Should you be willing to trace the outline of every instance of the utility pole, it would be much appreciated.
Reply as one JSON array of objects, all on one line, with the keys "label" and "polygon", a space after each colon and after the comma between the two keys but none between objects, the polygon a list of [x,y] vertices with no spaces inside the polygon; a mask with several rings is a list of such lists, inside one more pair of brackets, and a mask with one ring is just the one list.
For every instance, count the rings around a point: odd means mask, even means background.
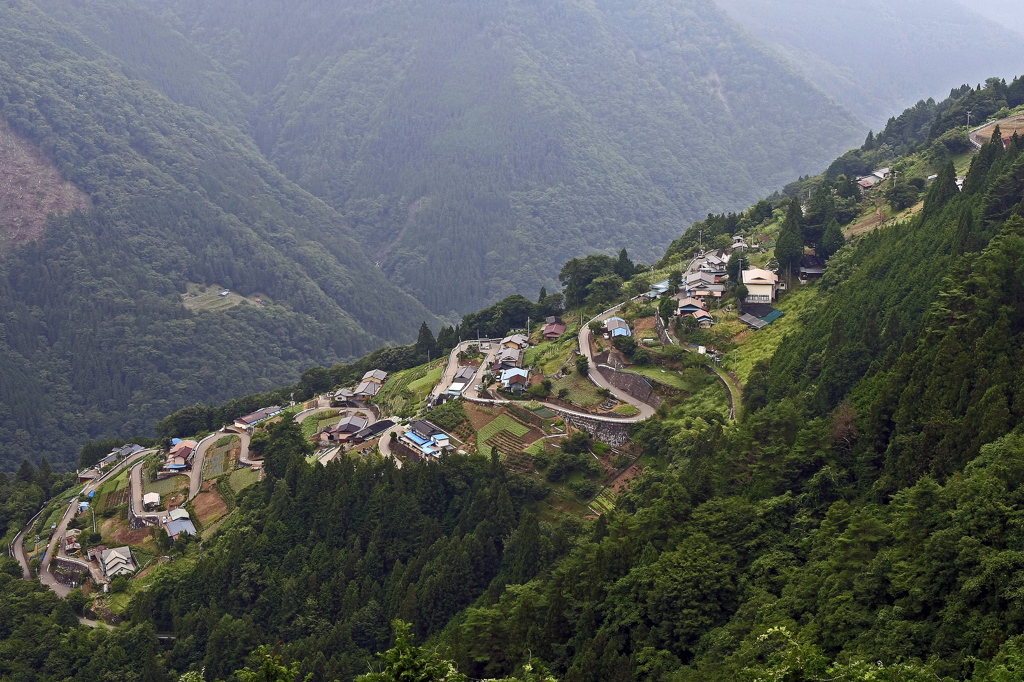
[{"label": "utility pole", "polygon": [[699,253],[703,253],[702,241],[703,229],[699,229]]},{"label": "utility pole", "polygon": [[969,128],[970,126],[972,112],[971,111],[967,111],[967,124]]}]

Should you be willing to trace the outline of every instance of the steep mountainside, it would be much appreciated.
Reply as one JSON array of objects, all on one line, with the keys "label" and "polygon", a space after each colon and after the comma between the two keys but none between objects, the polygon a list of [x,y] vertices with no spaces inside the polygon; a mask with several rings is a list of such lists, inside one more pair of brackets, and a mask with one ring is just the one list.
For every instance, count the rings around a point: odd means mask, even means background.
[{"label": "steep mountainside", "polygon": [[813,0],[715,0],[732,18],[780,52],[821,89],[877,130],[893,112],[965,82],[975,84],[993,76],[1008,77],[1015,75],[1024,61],[1024,42],[1019,35],[983,17],[953,0],[834,0],[826,3]]},{"label": "steep mountainside", "polygon": [[741,207],[798,174],[818,169],[858,135],[854,120],[734,27],[706,0],[667,1],[535,2],[492,0],[333,3],[234,0],[217,3],[176,0],[149,5],[221,64],[256,103],[253,131],[263,151],[291,178],[347,215],[389,277],[438,313],[467,312],[506,295],[553,285],[556,268],[568,258],[596,250],[611,254],[626,244],[637,244],[639,258],[651,260],[680,228],[710,211]]},{"label": "steep mountainside", "polygon": [[[57,466],[70,465],[81,442],[91,437],[143,433],[175,407],[202,401],[220,400],[294,380],[309,365],[362,355],[389,341],[411,339],[421,321],[435,319],[421,304],[389,283],[363,252],[359,241],[338,213],[284,178],[225,114],[220,120],[165,97],[72,28],[47,17],[32,3],[18,0],[0,5],[0,113],[7,125],[89,198],[87,210],[54,217],[39,240],[6,251],[0,265],[0,470],[14,470],[22,457],[48,456]],[[252,302],[221,311],[185,309],[181,297],[189,284],[229,288]]]}]

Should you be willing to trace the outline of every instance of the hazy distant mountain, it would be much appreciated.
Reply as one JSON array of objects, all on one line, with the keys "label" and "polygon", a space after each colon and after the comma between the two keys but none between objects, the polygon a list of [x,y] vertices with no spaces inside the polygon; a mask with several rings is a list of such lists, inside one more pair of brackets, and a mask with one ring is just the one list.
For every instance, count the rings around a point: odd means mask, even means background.
[{"label": "hazy distant mountain", "polygon": [[650,259],[687,224],[713,210],[737,209],[800,174],[816,170],[864,134],[850,116],[726,20],[709,0],[599,2],[479,0],[332,3],[276,0],[174,1],[150,5],[226,69],[257,106],[251,129],[264,152],[291,178],[345,214],[390,278],[439,313],[464,312],[513,292],[535,293],[568,258],[596,250],[613,252],[629,244],[641,259]]},{"label": "hazy distant mountain", "polygon": [[[918,101],[966,83],[976,84],[992,76],[1014,77],[1024,64],[1024,40],[1021,36],[949,0],[727,0],[715,0],[734,19],[783,54],[814,83],[876,130],[894,113]],[[1006,0],[986,0],[964,3],[981,10],[1012,4]],[[1014,1],[1018,18],[1020,24],[1020,5]]]},{"label": "hazy distant mountain", "polygon": [[955,0],[961,5],[982,15],[996,23],[1000,24],[1017,32],[1024,36],[1024,8],[1018,0]]}]

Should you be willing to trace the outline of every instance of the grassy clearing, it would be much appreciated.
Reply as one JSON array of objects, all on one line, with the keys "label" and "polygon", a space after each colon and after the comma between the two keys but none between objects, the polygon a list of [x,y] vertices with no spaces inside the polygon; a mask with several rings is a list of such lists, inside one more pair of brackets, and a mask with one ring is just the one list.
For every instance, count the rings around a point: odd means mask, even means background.
[{"label": "grassy clearing", "polygon": [[575,405],[582,407],[592,407],[600,404],[605,400],[598,392],[598,388],[585,377],[575,372],[554,382],[552,391],[557,395],[563,389],[569,389],[566,399]]},{"label": "grassy clearing", "polygon": [[258,481],[258,473],[250,467],[243,467],[232,472],[229,478],[229,482],[232,489],[237,494],[247,487],[254,484]]},{"label": "grassy clearing", "polygon": [[802,328],[804,316],[813,310],[818,300],[818,289],[816,285],[804,285],[790,292],[774,307],[785,312],[785,316],[761,330],[748,332],[736,339],[737,349],[726,356],[725,367],[736,373],[740,381],[745,384],[754,366],[758,361],[770,359],[781,344],[785,336]]},{"label": "grassy clearing", "polygon": [[[694,381],[694,376],[705,375],[704,371],[698,368],[688,370],[684,373],[656,367],[632,367],[623,371],[641,375],[660,384],[692,394],[702,386]],[[687,374],[692,372],[698,374]]]},{"label": "grassy clearing", "polygon": [[624,403],[614,408],[613,412],[616,414],[626,416],[634,416],[640,413],[639,409],[632,405],[627,403]]},{"label": "grassy clearing", "polygon": [[416,396],[419,402],[424,400],[429,393],[440,380],[444,370],[443,363],[437,362],[420,378],[411,382],[408,387]]}]

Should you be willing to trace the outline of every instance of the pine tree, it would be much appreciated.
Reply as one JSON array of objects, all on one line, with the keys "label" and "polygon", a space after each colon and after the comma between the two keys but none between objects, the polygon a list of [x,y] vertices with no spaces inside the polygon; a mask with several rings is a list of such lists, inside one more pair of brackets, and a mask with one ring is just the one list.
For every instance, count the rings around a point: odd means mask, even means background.
[{"label": "pine tree", "polygon": [[543,304],[546,298],[547,298],[547,294],[546,287],[542,286],[539,295],[538,300],[538,304]]}]

